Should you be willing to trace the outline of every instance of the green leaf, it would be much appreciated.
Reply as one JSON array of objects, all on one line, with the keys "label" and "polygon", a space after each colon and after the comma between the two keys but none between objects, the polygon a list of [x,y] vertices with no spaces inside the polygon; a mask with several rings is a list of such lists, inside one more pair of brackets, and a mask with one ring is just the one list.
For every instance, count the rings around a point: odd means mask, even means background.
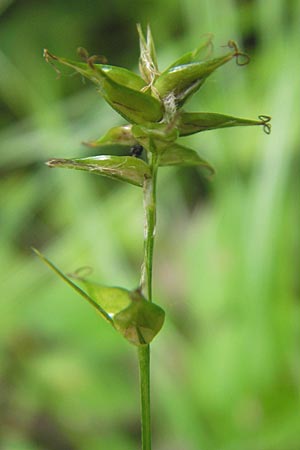
[{"label": "green leaf", "polygon": [[203,35],[201,39],[201,42],[197,48],[190,52],[186,53],[182,56],[173,62],[165,71],[167,71],[176,66],[178,66],[191,63],[202,60],[207,58],[212,47],[212,43],[213,35],[212,33],[208,33],[204,35]]},{"label": "green leaf", "polygon": [[46,163],[50,167],[66,168],[86,171],[95,174],[101,175],[126,182],[138,186],[142,187],[144,183],[144,179],[150,176],[150,168],[143,160],[129,156],[121,156],[102,155],[93,157],[73,159],[52,159]]},{"label": "green leaf", "polygon": [[92,58],[88,58],[88,63],[79,63],[55,56],[45,50],[44,54],[47,61],[54,60],[71,67],[94,82],[98,87],[100,93],[110,106],[118,112],[122,116],[131,123],[157,122],[161,120],[163,116],[163,104],[156,98],[152,97],[150,92],[146,93],[140,91],[136,88],[137,84],[137,79],[140,79],[145,87],[144,82],[134,73],[125,69],[114,66],[107,66],[100,64],[94,64]]},{"label": "green leaf", "polygon": [[185,136],[204,131],[221,128],[241,126],[254,126],[261,125],[266,133],[269,134],[271,129],[270,121],[272,117],[260,115],[258,120],[245,119],[232,116],[214,113],[201,112],[199,113],[193,113],[181,112],[177,126],[179,130],[180,136]]},{"label": "green leaf", "polygon": [[65,274],[52,262],[44,255],[36,249],[32,248],[36,255],[45,263],[60,277],[68,284],[78,293],[94,307],[100,315],[112,325],[113,325],[113,321],[107,312],[103,309],[99,303],[98,303],[90,296],[78,286]]},{"label": "green leaf", "polygon": [[94,141],[86,142],[83,144],[93,147],[98,147],[110,145],[117,145],[132,146],[136,144],[137,142],[135,138],[132,133],[132,125],[126,125],[122,126],[112,127],[105,135],[98,139]]},{"label": "green leaf", "polygon": [[200,166],[208,169],[211,174],[214,174],[214,168],[206,161],[200,157],[195,151],[191,149],[177,144],[173,144],[164,151],[159,157],[159,166]]}]

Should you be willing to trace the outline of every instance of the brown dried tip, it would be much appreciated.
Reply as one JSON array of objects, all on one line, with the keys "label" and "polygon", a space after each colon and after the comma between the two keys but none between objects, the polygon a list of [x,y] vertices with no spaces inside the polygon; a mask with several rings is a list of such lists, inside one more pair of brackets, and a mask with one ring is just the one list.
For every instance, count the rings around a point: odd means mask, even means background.
[{"label": "brown dried tip", "polygon": [[43,56],[46,62],[50,64],[53,68],[57,74],[57,79],[60,78],[61,74],[60,70],[56,67],[52,60],[58,60],[58,58],[54,55],[49,52],[48,49],[44,49],[43,52]]},{"label": "brown dried tip", "polygon": [[86,49],[82,47],[78,47],[77,50],[77,54],[82,60],[86,62],[88,59],[89,58],[89,54],[87,50]]},{"label": "brown dried tip", "polygon": [[50,159],[52,160],[49,160],[45,163],[48,167],[53,168],[51,167],[55,167],[64,162],[69,161],[65,159]]},{"label": "brown dried tip", "polygon": [[234,55],[236,57],[236,61],[237,65],[242,66],[247,65],[250,61],[250,57],[247,53],[243,52],[240,51],[237,44],[234,40],[229,40],[227,45],[229,46],[227,47],[234,49],[235,52]]},{"label": "brown dried tip", "polygon": [[88,51],[84,48],[83,47],[79,47],[77,50],[77,53],[80,58],[85,62],[91,65],[94,63],[106,64],[108,62],[106,57],[103,55],[95,55],[89,56],[89,55]]},{"label": "brown dried tip", "polygon": [[97,147],[97,145],[93,142],[95,141],[82,141],[81,144],[86,146],[89,147]]},{"label": "brown dried tip", "polygon": [[267,134],[269,135],[271,132],[271,124],[269,122],[271,121],[271,117],[266,115],[261,115],[257,117],[261,120],[263,127],[263,131]]},{"label": "brown dried tip", "polygon": [[88,59],[91,59],[93,62],[94,63],[107,64],[108,62],[107,58],[103,55],[93,55]]}]

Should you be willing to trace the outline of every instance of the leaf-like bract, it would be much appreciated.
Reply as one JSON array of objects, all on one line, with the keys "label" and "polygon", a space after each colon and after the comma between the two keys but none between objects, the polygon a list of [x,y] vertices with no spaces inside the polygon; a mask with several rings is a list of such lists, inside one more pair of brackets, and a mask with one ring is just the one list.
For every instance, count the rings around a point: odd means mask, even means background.
[{"label": "leaf-like bract", "polygon": [[119,287],[109,287],[98,284],[85,279],[78,278],[78,282],[82,285],[87,292],[100,307],[106,311],[111,318],[114,326],[118,332],[124,336],[129,342],[135,345],[145,345],[151,342],[163,325],[165,313],[159,306],[146,300],[139,290],[130,291]]},{"label": "leaf-like bract", "polygon": [[72,281],[72,279],[61,271],[57,266],[44,255],[36,249],[32,248],[36,255],[45,263],[61,278],[78,293],[93,306],[102,317],[109,322],[113,324],[112,320],[108,313],[90,296]]},{"label": "leaf-like bract", "polygon": [[140,298],[134,298],[131,304],[126,308],[114,316],[114,324],[116,328],[128,341],[137,346],[149,344],[161,329],[164,322],[165,314],[162,308],[155,304],[146,300],[141,295]]}]

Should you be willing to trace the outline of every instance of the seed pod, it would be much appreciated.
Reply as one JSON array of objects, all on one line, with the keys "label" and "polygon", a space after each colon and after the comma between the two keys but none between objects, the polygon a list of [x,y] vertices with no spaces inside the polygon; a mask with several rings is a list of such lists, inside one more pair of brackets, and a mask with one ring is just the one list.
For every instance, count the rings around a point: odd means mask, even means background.
[{"label": "seed pod", "polygon": [[157,122],[161,120],[163,115],[163,107],[161,103],[151,95],[128,88],[115,82],[99,68],[95,68],[95,74],[100,83],[100,92],[107,102],[120,114],[131,123],[143,123],[146,121],[153,122]]},{"label": "seed pod", "polygon": [[154,86],[162,99],[166,98],[171,94],[174,96],[177,106],[181,107],[189,97],[195,93],[202,85],[208,76],[212,74],[217,68],[223,65],[235,57],[246,56],[239,51],[236,45],[233,41],[229,41],[228,46],[234,49],[223,56],[205,61],[193,62],[173,67],[164,71],[158,78],[154,84]]},{"label": "seed pod", "polygon": [[240,118],[232,116],[214,113],[205,113],[207,112],[194,113],[180,112],[179,119],[177,125],[180,135],[181,136],[185,136],[204,131],[221,128],[241,126],[250,126],[261,125],[266,133],[269,134],[271,130],[271,126],[270,123],[271,117],[267,116],[259,116],[259,120],[255,120]]},{"label": "seed pod", "polygon": [[92,147],[98,147],[110,145],[117,145],[132,146],[136,144],[136,140],[133,135],[131,130],[132,126],[130,125],[120,126],[111,128],[105,135],[98,139],[94,141],[84,142],[85,145]]},{"label": "seed pod", "polygon": [[49,160],[46,164],[52,168],[65,168],[85,171],[91,173],[104,176],[129,183],[143,188],[145,178],[150,177],[150,169],[147,163],[140,159],[130,156],[99,155],[99,156],[84,158],[62,159],[61,158]]},{"label": "seed pod", "polygon": [[[139,91],[146,85],[140,76],[133,72],[125,68],[104,64],[96,64],[94,61],[94,57],[90,57],[86,56],[86,62],[82,62],[70,60],[65,58],[59,57],[50,53],[47,49],[44,49],[44,57],[46,61],[53,64],[53,60],[74,69],[79,73],[92,81],[96,84],[98,83],[94,76],[94,70],[89,63],[89,60],[93,66],[100,69],[108,75],[114,81],[118,83]],[[83,49],[79,48],[80,52],[81,58]]]}]

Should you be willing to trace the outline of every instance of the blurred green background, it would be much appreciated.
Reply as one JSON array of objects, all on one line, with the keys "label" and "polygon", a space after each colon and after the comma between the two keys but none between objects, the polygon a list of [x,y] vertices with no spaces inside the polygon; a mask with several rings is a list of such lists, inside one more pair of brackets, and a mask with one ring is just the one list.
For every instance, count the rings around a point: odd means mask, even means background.
[{"label": "blurred green background", "polygon": [[136,69],[139,50],[135,23],[152,24],[161,69],[186,51],[196,47],[203,32],[215,33],[215,54],[225,51],[219,47],[234,38],[253,57],[250,65],[239,69],[233,62],[218,70],[185,108],[191,111],[209,111],[254,118],[261,114],[272,115],[273,134],[265,136],[260,127],[220,130],[185,138],[185,142],[216,166],[217,174],[211,182],[195,169],[162,168],[159,177],[158,233],[155,257],[154,298],[167,310],[166,325],[152,347],[153,441],[155,450],[300,450],[299,233],[296,223],[299,206],[299,89],[300,2],[279,0],[181,0],[146,1],[112,0],[108,2],[92,0],[80,1],[1,0],[0,5],[0,177],[0,270],[1,286],[0,321],[0,450],[132,450],[140,448],[138,381],[135,351],[95,314],[92,309],[33,255],[29,246],[36,246],[68,273],[84,264],[94,267],[93,278],[103,283],[131,288],[137,286],[142,255],[143,226],[142,193],[138,188],[84,173],[49,169],[42,163],[49,158],[91,155],[81,142],[99,137],[110,127],[124,122],[98,97],[93,86],[66,70],[60,80],[41,57],[44,46],[58,55],[74,58],[78,45],[108,57],[109,63]]}]

